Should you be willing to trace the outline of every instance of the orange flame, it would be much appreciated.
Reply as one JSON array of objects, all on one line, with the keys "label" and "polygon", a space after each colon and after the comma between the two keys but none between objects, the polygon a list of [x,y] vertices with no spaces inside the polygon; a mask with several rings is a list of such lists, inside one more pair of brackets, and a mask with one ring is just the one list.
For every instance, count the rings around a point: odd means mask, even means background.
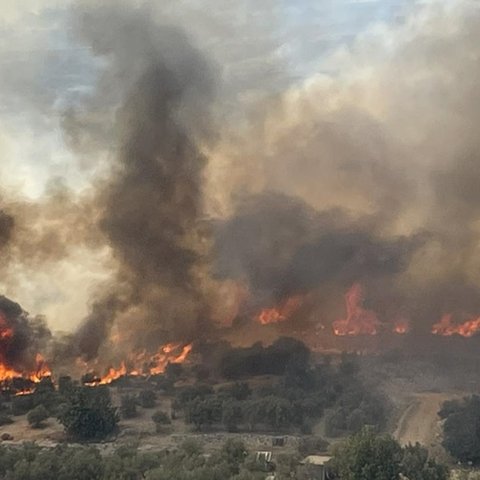
[{"label": "orange flame", "polygon": [[290,318],[301,305],[303,301],[303,297],[301,295],[297,295],[287,299],[277,308],[267,308],[262,310],[256,317],[256,321],[264,325],[275,323],[282,322]]},{"label": "orange flame", "polygon": [[37,353],[36,358],[36,368],[34,372],[30,373],[29,378],[32,381],[36,383],[40,382],[42,378],[51,376],[52,372],[43,356],[39,353]]},{"label": "orange flame", "polygon": [[397,320],[394,324],[393,331],[394,333],[402,335],[408,333],[410,329],[409,321],[406,319],[402,318]]},{"label": "orange flame", "polygon": [[[8,366],[4,362],[0,362],[0,383],[3,388],[10,389],[11,386],[9,382],[15,379],[22,379],[27,380],[33,383],[39,383],[43,378],[50,377],[52,373],[45,360],[41,354],[36,354],[36,366],[34,370],[30,372],[21,372]],[[32,394],[36,388],[29,388],[25,387],[24,389],[15,392],[15,396]]]},{"label": "orange flame", "polygon": [[336,336],[357,335],[373,335],[377,334],[380,323],[375,313],[372,311],[367,310],[362,307],[363,299],[363,292],[360,284],[355,283],[348,291],[345,295],[346,313],[346,318],[337,320],[333,322],[333,330]]},{"label": "orange flame", "polygon": [[[193,344],[184,345],[177,343],[169,343],[160,347],[156,353],[150,356],[144,351],[131,357],[128,362],[122,361],[119,368],[109,368],[108,372],[98,380],[87,383],[90,385],[102,385],[109,384],[115,380],[126,375],[132,376],[155,375],[164,373],[166,368],[169,363],[177,364],[184,363],[187,359],[192,349]],[[127,363],[133,367],[127,368]]]},{"label": "orange flame", "polygon": [[36,356],[36,364],[34,369],[30,372],[20,371],[9,365],[5,358],[4,353],[5,349],[9,344],[14,335],[14,330],[10,326],[4,313],[0,311],[0,383],[8,382],[16,378],[21,378],[29,380],[35,383],[41,382],[42,377],[51,376],[51,371],[42,355],[38,354]]},{"label": "orange flame", "polygon": [[432,333],[437,335],[446,336],[459,335],[465,337],[471,337],[480,331],[480,317],[473,318],[468,320],[461,324],[454,324],[452,320],[452,314],[444,314],[439,322],[433,325],[432,329]]},{"label": "orange flame", "polygon": [[0,340],[4,341],[9,339],[13,337],[13,330],[8,324],[7,320],[5,316],[1,311],[0,313]]}]

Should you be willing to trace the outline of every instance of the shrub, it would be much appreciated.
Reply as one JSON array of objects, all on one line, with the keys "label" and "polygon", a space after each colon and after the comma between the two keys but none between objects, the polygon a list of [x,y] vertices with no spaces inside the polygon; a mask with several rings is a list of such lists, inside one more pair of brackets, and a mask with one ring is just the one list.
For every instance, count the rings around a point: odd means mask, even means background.
[{"label": "shrub", "polygon": [[171,424],[171,421],[169,417],[165,412],[161,411],[157,411],[152,415],[152,419],[155,424],[156,430],[157,433],[161,433],[164,432],[166,426]]},{"label": "shrub", "polygon": [[181,448],[186,454],[188,457],[199,455],[201,454],[203,450],[201,444],[193,438],[188,438],[190,439],[187,439],[182,443]]},{"label": "shrub", "polygon": [[152,408],[155,406],[156,396],[155,392],[151,390],[143,390],[143,391],[139,393],[138,400],[140,405],[144,408]]},{"label": "shrub", "polygon": [[152,420],[157,424],[164,425],[171,424],[171,421],[169,417],[165,412],[161,411],[156,411],[152,416]]},{"label": "shrub", "polygon": [[455,404],[451,403],[443,407],[441,411],[446,417],[444,424],[444,438],[443,445],[452,456],[463,462],[471,462],[474,464],[480,464],[480,430],[478,426],[480,425],[480,397],[475,395]]},{"label": "shrub", "polygon": [[2,426],[13,423],[13,419],[8,415],[4,413],[0,413],[0,426]]},{"label": "shrub", "polygon": [[43,422],[49,417],[49,413],[44,405],[39,405],[33,409],[28,413],[27,418],[29,425],[35,428],[40,428],[43,426]]},{"label": "shrub", "polygon": [[12,403],[11,408],[12,414],[16,416],[25,414],[29,411],[34,407],[34,397],[31,393],[26,395],[22,395],[16,396],[12,398]]},{"label": "shrub", "polygon": [[137,401],[135,397],[131,395],[125,395],[121,397],[121,402],[120,411],[122,416],[127,419],[130,418],[134,418],[137,414],[136,405],[137,407]]},{"label": "shrub", "polygon": [[321,437],[315,436],[309,436],[305,437],[302,437],[299,442],[298,446],[298,450],[299,454],[303,457],[310,455],[318,454],[326,451],[329,445],[329,443]]},{"label": "shrub", "polygon": [[100,439],[105,437],[115,431],[119,419],[116,408],[113,407],[109,391],[107,387],[77,387],[72,391],[64,408],[58,417],[59,420],[65,428],[66,432],[73,437],[81,440],[96,439]]}]

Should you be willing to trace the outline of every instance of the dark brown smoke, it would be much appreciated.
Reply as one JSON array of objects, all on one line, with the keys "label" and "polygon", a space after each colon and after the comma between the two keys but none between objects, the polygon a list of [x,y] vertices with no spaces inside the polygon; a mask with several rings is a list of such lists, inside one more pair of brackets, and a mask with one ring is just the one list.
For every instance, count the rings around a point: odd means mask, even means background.
[{"label": "dark brown smoke", "polygon": [[368,289],[371,306],[384,314],[400,307],[406,296],[396,284],[400,276],[405,273],[414,253],[426,241],[426,235],[402,236],[384,238],[378,233],[377,219],[373,217],[353,218],[340,209],[317,211],[299,199],[276,193],[268,193],[248,198],[240,204],[232,217],[218,225],[216,231],[216,273],[222,278],[232,278],[247,284],[257,305],[274,305],[291,296],[313,292],[330,291],[344,292],[353,284],[359,282]]},{"label": "dark brown smoke", "polygon": [[[155,345],[180,336],[185,340],[198,333],[207,312],[199,276],[202,264],[202,191],[203,171],[206,161],[198,142],[205,140],[209,127],[208,103],[212,99],[214,79],[211,67],[189,42],[182,32],[171,27],[155,25],[145,12],[119,8],[99,9],[78,13],[78,32],[96,53],[107,58],[109,65],[99,83],[97,95],[101,96],[106,84],[120,95],[124,95],[123,104],[116,112],[115,131],[117,146],[111,177],[98,196],[101,212],[99,225],[118,263],[118,274],[94,303],[91,314],[79,331],[76,340],[81,353],[90,358],[95,355],[120,313],[124,314],[121,335],[143,347],[146,341]],[[85,104],[84,110],[95,103],[90,98]],[[102,19],[106,20],[110,27],[105,31]]]},{"label": "dark brown smoke", "polygon": [[[1,275],[12,261],[12,277],[26,265],[33,270],[48,270],[49,264],[68,257],[79,246],[112,253],[113,275],[90,296],[90,314],[73,339],[74,347],[88,358],[95,357],[104,345],[121,349],[153,347],[172,339],[188,340],[210,329],[211,285],[247,286],[255,308],[277,304],[292,295],[309,293],[313,312],[323,318],[333,302],[343,310],[343,294],[355,282],[365,287],[365,308],[373,309],[383,320],[402,314],[426,332],[447,311],[459,320],[480,314],[479,142],[477,129],[480,107],[478,81],[479,14],[463,3],[453,7],[427,5],[406,20],[381,32],[367,32],[323,63],[308,81],[295,83],[286,70],[275,80],[276,56],[278,46],[266,31],[272,9],[258,10],[253,27],[238,20],[242,6],[216,30],[208,10],[197,19],[183,2],[163,2],[151,10],[107,0],[74,9],[71,28],[77,41],[91,53],[100,74],[94,90],[80,89],[61,119],[66,142],[86,165],[98,168],[93,195],[77,196],[57,186],[36,202],[18,201],[2,204],[0,216],[0,248],[5,259]],[[224,77],[232,83],[221,89],[222,105],[214,104],[217,71],[194,46],[202,44],[206,53],[225,60]],[[194,40],[168,22],[167,17],[190,26]],[[225,122],[211,122],[213,109]],[[260,54],[250,46],[262,43]],[[219,10],[223,2],[208,2]],[[269,42],[256,40],[264,32]]]},{"label": "dark brown smoke", "polygon": [[10,215],[1,210],[0,211],[0,250],[8,244],[10,240],[12,235],[12,231],[14,227],[14,218]]},{"label": "dark brown smoke", "polygon": [[0,295],[0,316],[1,320],[0,351],[0,360],[2,364],[20,371],[33,369],[35,365],[35,356],[40,350],[45,351],[45,348],[51,338],[51,334],[44,321],[41,317],[30,318],[28,314],[22,309],[20,305],[4,296]]}]

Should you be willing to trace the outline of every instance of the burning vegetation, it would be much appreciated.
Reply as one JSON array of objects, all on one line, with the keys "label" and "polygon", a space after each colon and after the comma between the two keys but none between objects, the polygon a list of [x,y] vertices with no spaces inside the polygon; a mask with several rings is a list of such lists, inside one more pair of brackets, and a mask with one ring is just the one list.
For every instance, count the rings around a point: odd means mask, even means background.
[{"label": "burning vegetation", "polygon": [[[64,344],[49,332],[42,318],[28,316],[17,303],[0,296],[0,381],[5,385],[17,382],[36,383],[54,373],[58,365],[79,369],[91,385],[104,385],[124,377],[161,375],[169,364],[180,364],[191,359],[192,343],[236,337],[240,346],[253,337],[291,335],[314,342],[317,349],[337,343],[345,350],[357,350],[363,339],[426,335],[474,338],[480,329],[480,294],[477,270],[479,168],[474,157],[465,152],[476,152],[478,139],[446,121],[440,133],[429,115],[421,118],[422,141],[402,128],[418,115],[403,116],[409,99],[418,97],[404,77],[372,64],[380,79],[377,86],[364,83],[365,75],[347,75],[366,103],[357,104],[348,85],[329,81],[294,86],[263,104],[263,113],[249,106],[234,115],[221,109],[225,102],[219,66],[179,26],[161,24],[143,9],[120,7],[108,2],[96,9],[86,5],[75,9],[70,26],[76,42],[90,52],[98,69],[96,81],[65,108],[61,122],[66,144],[78,157],[108,158],[104,179],[93,180],[87,196],[58,186],[38,203],[0,197],[0,244],[2,277],[7,281],[31,254],[38,270],[78,249],[107,252],[108,273],[92,290],[88,314]],[[451,58],[446,47],[433,69],[420,32],[417,39],[422,58],[414,66],[437,93],[429,96],[445,109],[444,119],[465,118],[477,125],[476,113],[463,111],[475,89],[464,79],[477,77],[471,53],[478,30],[467,14],[455,19],[463,36],[435,37],[441,43],[466,41],[465,58]],[[442,69],[457,80],[459,95],[444,103],[443,84],[430,72]],[[418,152],[429,159],[416,184],[401,158],[419,161]],[[400,37],[394,53],[400,61],[413,53]],[[212,171],[219,166],[233,177],[222,186]],[[367,99],[378,98],[385,111],[380,115]],[[235,153],[257,165],[261,172],[248,163],[239,162]],[[438,138],[452,140],[445,149],[437,144]],[[388,95],[394,77],[395,95]],[[112,332],[122,332],[117,341]]]},{"label": "burning vegetation", "polygon": [[192,348],[192,344],[185,345],[170,343],[159,348],[158,352],[152,355],[148,355],[145,351],[132,356],[127,361],[122,361],[119,368],[110,367],[105,375],[98,378],[93,373],[87,374],[84,378],[84,383],[91,386],[108,384],[122,377],[137,377],[142,376],[147,377],[153,375],[163,374],[169,364],[182,364],[187,360]]}]

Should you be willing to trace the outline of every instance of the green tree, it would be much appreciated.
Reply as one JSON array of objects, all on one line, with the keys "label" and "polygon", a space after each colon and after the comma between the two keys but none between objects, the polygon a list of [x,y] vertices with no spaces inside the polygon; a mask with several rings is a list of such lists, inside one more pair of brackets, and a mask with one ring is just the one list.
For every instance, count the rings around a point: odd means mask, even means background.
[{"label": "green tree", "polygon": [[403,452],[403,456],[401,464],[401,473],[409,480],[447,480],[449,477],[449,472],[447,467],[438,463],[429,457],[428,450],[417,443],[417,444],[404,447]]},{"label": "green tree", "polygon": [[13,419],[8,415],[7,414],[2,412],[1,414],[0,412],[0,426],[2,426],[13,423]]},{"label": "green tree", "polygon": [[376,436],[371,429],[365,428],[345,441],[342,445],[338,446],[335,450],[332,462],[334,469],[342,480],[397,480],[400,478],[402,455],[402,450],[398,443],[390,437],[386,436]]},{"label": "green tree", "polygon": [[310,455],[320,454],[318,453],[326,452],[329,445],[329,443],[321,437],[317,436],[306,436],[299,439],[298,450],[299,454],[303,457]]},{"label": "green tree", "polygon": [[157,411],[152,415],[152,419],[155,424],[157,433],[161,433],[166,425],[170,425],[171,421],[169,417],[165,412],[161,411]]},{"label": "green tree", "polygon": [[446,418],[443,428],[444,430],[444,438],[443,445],[450,454],[457,459],[463,462],[471,462],[474,464],[480,464],[480,397],[476,395],[463,399],[463,401],[455,404],[451,403],[443,407],[441,412]]},{"label": "green tree", "polygon": [[137,414],[137,400],[135,396],[131,395],[125,395],[121,397],[120,412],[123,418],[129,419],[130,418],[134,418]]},{"label": "green tree", "polygon": [[96,439],[101,439],[112,433],[116,428],[119,420],[117,410],[112,404],[110,394],[107,387],[80,387],[76,388],[70,393],[65,407],[58,416],[59,421],[64,426],[67,433],[73,437],[81,440]]},{"label": "green tree", "polygon": [[233,472],[237,474],[239,473],[239,467],[245,460],[247,453],[245,445],[242,440],[234,439],[228,439],[223,446],[221,452],[221,456],[224,461],[231,466]]},{"label": "green tree", "polygon": [[239,424],[243,423],[243,417],[242,402],[231,400],[224,402],[222,412],[222,422],[226,429],[230,432],[237,432]]},{"label": "green tree", "polygon": [[49,418],[49,412],[42,403],[36,407],[29,412],[27,416],[27,420],[30,426],[34,428],[40,428],[44,425],[44,421]]},{"label": "green tree", "polygon": [[211,396],[206,398],[194,400],[188,404],[186,412],[186,422],[194,425],[197,430],[201,430],[207,428],[216,423],[220,423],[222,419],[222,402],[214,396]]},{"label": "green tree", "polygon": [[139,393],[138,397],[138,401],[140,405],[144,408],[152,408],[155,406],[156,396],[155,392],[151,390],[144,390]]}]

